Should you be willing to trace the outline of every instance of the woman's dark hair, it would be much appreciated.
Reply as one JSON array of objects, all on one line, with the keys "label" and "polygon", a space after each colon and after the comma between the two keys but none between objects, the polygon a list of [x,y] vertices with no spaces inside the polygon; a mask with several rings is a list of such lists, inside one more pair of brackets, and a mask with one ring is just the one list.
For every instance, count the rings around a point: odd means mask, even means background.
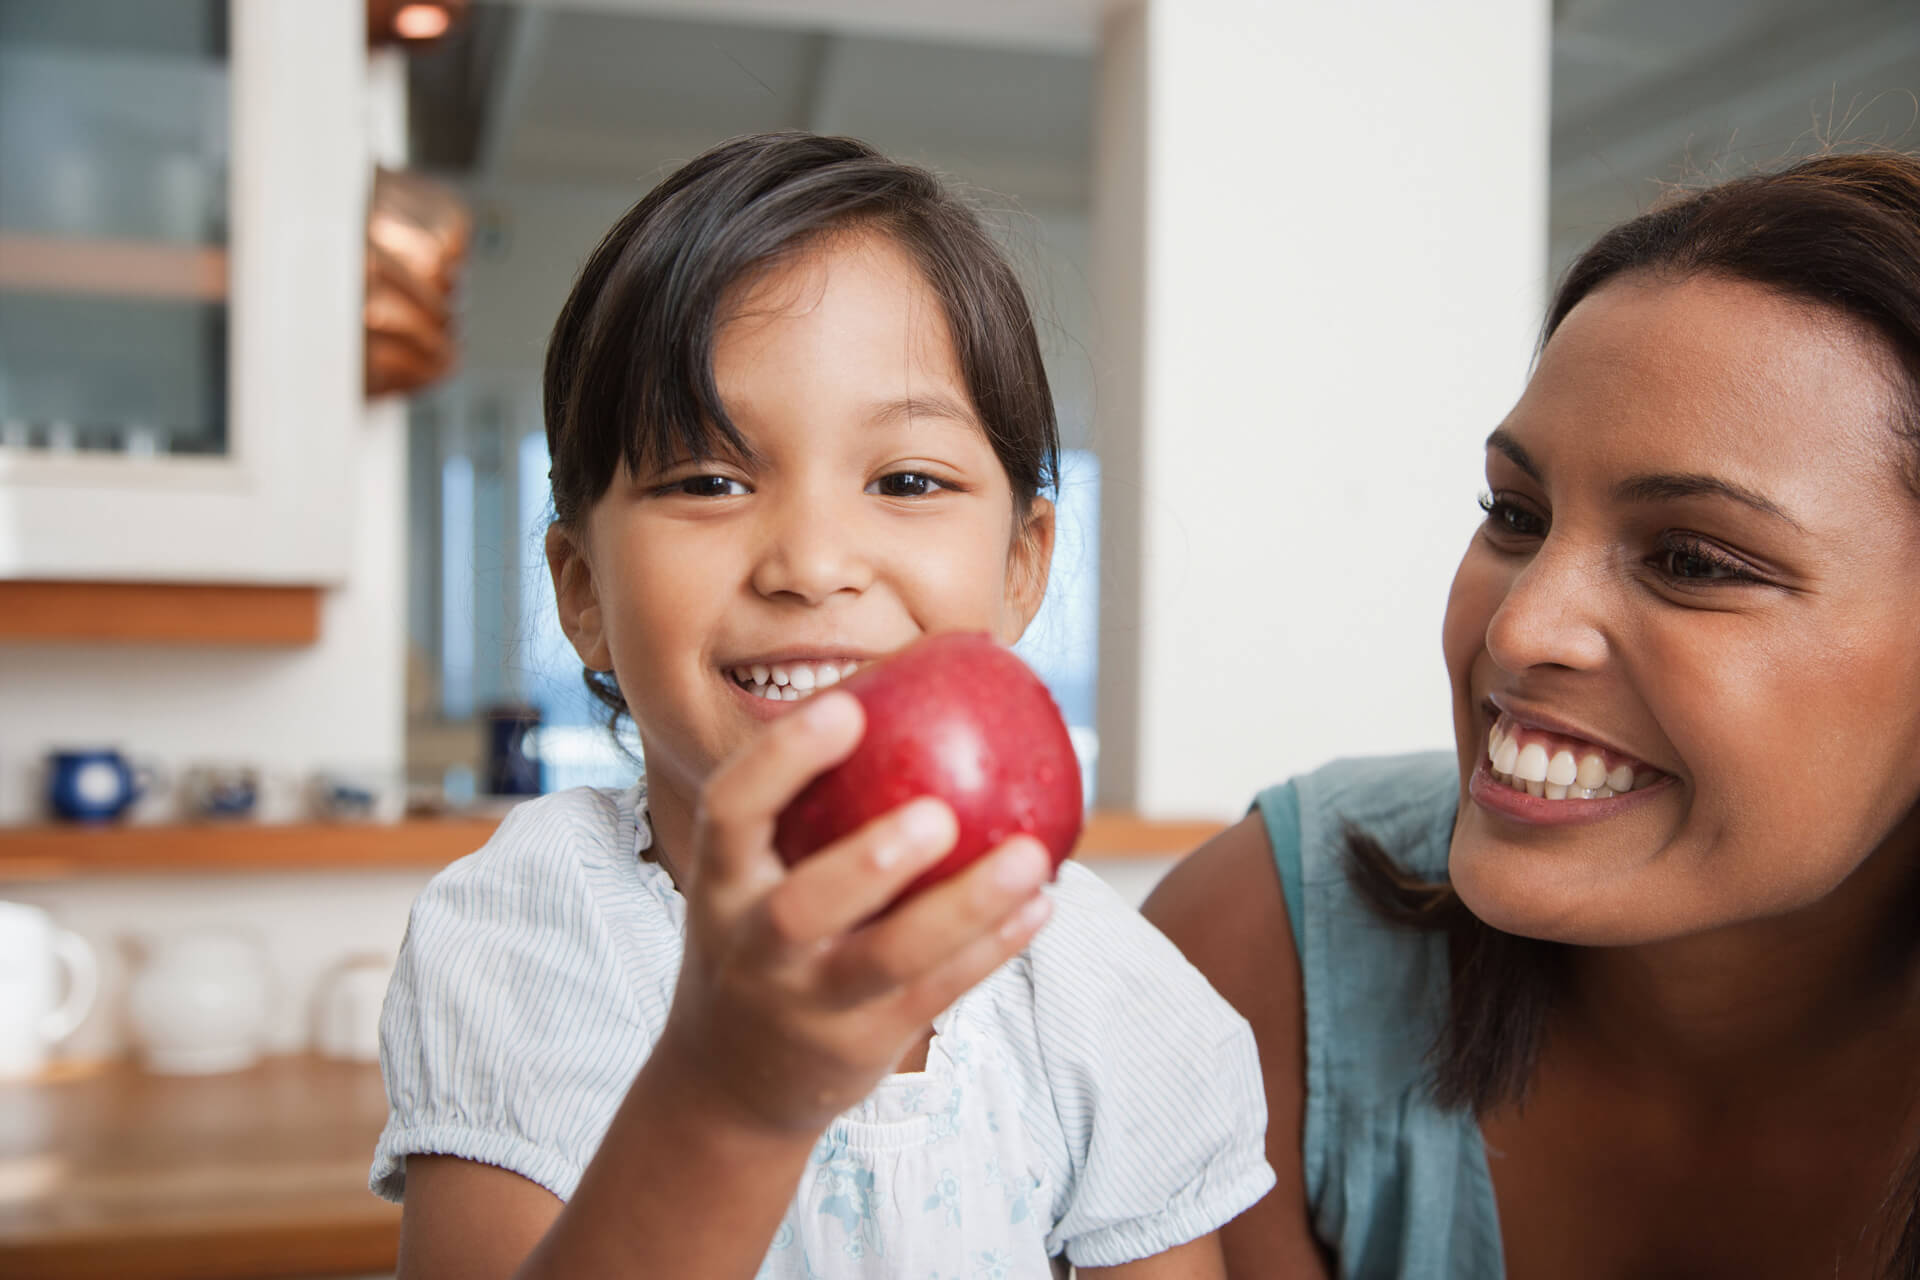
[{"label": "woman's dark hair", "polygon": [[[739,290],[768,268],[836,232],[863,228],[889,237],[908,253],[941,303],[968,392],[1023,512],[1054,479],[1059,445],[1055,413],[1032,316],[1019,282],[974,212],[927,170],[890,160],[855,139],[786,132],[738,138],[715,147],[676,170],[619,219],[585,263],[553,327],[545,358],[543,397],[555,521],[576,528],[622,466],[639,474],[674,458],[751,453],[720,400],[712,369],[714,334]],[[617,719],[627,708],[610,673],[586,672],[588,686]]]},{"label": "woman's dark hair", "polygon": [[[1920,494],[1920,159],[1897,152],[1826,155],[1676,197],[1606,233],[1581,255],[1558,286],[1543,325],[1541,348],[1580,302],[1608,282],[1631,275],[1668,280],[1712,276],[1758,284],[1782,295],[1833,309],[1871,327],[1895,354],[1902,372],[1890,426],[1902,443],[1907,482]],[[1476,919],[1448,885],[1409,874],[1374,838],[1348,828],[1348,873],[1370,906],[1385,918],[1416,929],[1444,931],[1449,937],[1454,973],[1448,1015],[1430,1055],[1433,1093],[1440,1105],[1481,1111],[1524,1096],[1560,986],[1566,952],[1560,945],[1503,933]],[[1920,1159],[1917,1152],[1888,1208],[1890,1275],[1920,1280]]]}]

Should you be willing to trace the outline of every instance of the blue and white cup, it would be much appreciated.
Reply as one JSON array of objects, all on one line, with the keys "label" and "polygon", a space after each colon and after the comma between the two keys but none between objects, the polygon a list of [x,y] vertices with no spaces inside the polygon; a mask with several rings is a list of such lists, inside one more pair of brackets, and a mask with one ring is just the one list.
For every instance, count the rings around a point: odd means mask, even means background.
[{"label": "blue and white cup", "polygon": [[119,818],[156,785],[157,775],[152,768],[135,764],[119,751],[111,748],[55,750],[48,755],[47,780],[47,803],[53,815],[64,820],[82,822],[107,822]]}]

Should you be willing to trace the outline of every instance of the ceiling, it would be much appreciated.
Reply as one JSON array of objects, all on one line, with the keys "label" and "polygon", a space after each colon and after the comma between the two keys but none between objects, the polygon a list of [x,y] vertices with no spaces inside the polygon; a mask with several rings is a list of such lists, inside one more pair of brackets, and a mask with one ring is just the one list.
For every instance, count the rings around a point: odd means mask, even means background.
[{"label": "ceiling", "polygon": [[1828,144],[1920,145],[1920,6],[1912,0],[1559,0],[1555,7],[1552,76],[1552,237],[1557,265],[1595,234],[1645,207],[1666,184],[1704,181]]},{"label": "ceiling", "polygon": [[860,136],[888,152],[942,168],[1040,207],[1084,208],[1087,202],[1094,64],[1091,52],[1064,47],[1064,35],[986,43],[882,33],[869,27],[770,25],[618,11],[606,4],[577,8],[480,4],[460,38],[416,59],[413,92],[417,154],[427,167],[452,170],[470,181],[629,185],[728,136],[767,129],[798,128]]},{"label": "ceiling", "polygon": [[[850,133],[1041,208],[1084,209],[1088,200],[1097,34],[1106,0],[582,0],[537,0],[523,5],[479,4],[459,37],[416,61],[414,106],[420,159],[472,181],[631,185],[722,137],[783,126]],[[1661,186],[1752,165],[1827,141],[1920,144],[1920,4],[1913,0],[1553,0],[1552,235],[1556,264],[1597,231],[1646,206]]]}]

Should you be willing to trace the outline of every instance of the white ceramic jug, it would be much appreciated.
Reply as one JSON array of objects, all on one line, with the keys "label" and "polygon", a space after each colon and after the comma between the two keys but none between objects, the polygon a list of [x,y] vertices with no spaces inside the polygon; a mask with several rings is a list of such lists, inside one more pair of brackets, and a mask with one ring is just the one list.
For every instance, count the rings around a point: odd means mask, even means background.
[{"label": "white ceramic jug", "polygon": [[128,989],[128,1013],[148,1070],[163,1074],[207,1074],[237,1070],[252,1064],[259,1057],[267,1017],[270,985],[266,955],[258,942],[237,932],[209,929],[178,934],[158,943]]},{"label": "white ceramic jug", "polygon": [[[45,1067],[51,1048],[77,1028],[90,1009],[97,993],[97,963],[91,947],[78,935],[56,926],[45,910],[24,904],[0,901],[0,1078],[19,1078],[33,1075]],[[58,969],[66,968],[65,998],[60,997]]]},{"label": "white ceramic jug", "polygon": [[394,963],[387,957],[369,953],[350,956],[334,967],[319,984],[315,1011],[315,1048],[323,1057],[373,1063],[379,1060],[379,1027],[383,1003]]}]

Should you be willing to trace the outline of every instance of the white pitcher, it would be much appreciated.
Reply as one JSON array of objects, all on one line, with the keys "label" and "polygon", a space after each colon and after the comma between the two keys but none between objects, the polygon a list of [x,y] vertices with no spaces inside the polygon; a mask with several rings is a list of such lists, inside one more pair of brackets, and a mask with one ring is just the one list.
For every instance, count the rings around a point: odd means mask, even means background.
[{"label": "white pitcher", "polygon": [[[96,957],[83,937],[55,925],[47,912],[29,905],[0,901],[0,1079],[33,1076],[45,1067],[52,1047],[73,1032],[91,1009],[99,987]],[[61,996],[58,969],[66,969],[65,994]]]}]

